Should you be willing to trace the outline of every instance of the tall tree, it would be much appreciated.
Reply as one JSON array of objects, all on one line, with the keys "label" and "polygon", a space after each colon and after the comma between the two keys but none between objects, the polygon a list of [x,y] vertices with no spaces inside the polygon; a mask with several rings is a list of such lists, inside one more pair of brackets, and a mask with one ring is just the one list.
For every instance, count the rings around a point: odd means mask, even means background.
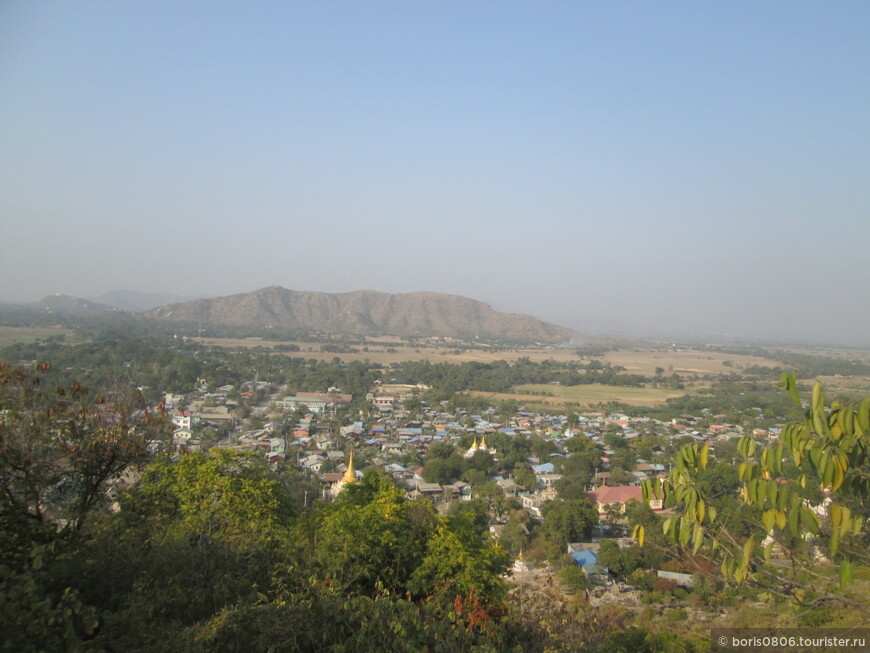
[{"label": "tall tree", "polygon": [[66,387],[47,388],[43,381],[51,366],[42,364],[30,370],[0,362],[0,511],[40,522],[50,520],[65,530],[75,530],[82,526],[91,510],[106,498],[107,485],[119,477],[131,464],[144,462],[152,450],[167,445],[168,425],[159,409],[150,408],[138,390],[118,389],[103,393],[93,393],[79,383],[73,383]]}]

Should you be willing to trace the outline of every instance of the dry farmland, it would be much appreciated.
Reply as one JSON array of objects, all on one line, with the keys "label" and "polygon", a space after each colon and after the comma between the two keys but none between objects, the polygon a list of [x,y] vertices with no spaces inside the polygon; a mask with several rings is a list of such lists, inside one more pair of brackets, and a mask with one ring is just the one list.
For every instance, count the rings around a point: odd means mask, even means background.
[{"label": "dry farmland", "polygon": [[550,385],[523,385],[515,387],[513,393],[498,393],[476,392],[470,394],[490,398],[494,401],[515,400],[522,404],[532,406],[590,408],[600,404],[613,401],[638,406],[651,407],[662,403],[670,398],[681,396],[684,391],[659,388],[636,388],[616,386],[594,385],[560,386]]},{"label": "dry farmland", "polygon": [[[290,343],[269,341],[258,339],[202,338],[203,343],[230,348],[272,347],[276,345],[293,344],[299,347],[299,352],[281,352],[288,356],[330,361],[337,357],[345,362],[360,361],[385,365],[412,360],[427,360],[434,363],[445,362],[459,364],[470,361],[488,363],[502,360],[512,363],[521,358],[527,358],[535,362],[550,360],[557,362],[580,361],[574,349],[544,348],[530,348],[501,350],[463,349],[456,345],[420,347],[400,346],[372,339],[365,345],[353,345],[354,353],[321,352],[321,344],[297,341]],[[680,349],[635,347],[612,351],[592,357],[598,360],[623,367],[630,373],[653,376],[657,368],[662,368],[666,377],[676,373],[682,376],[702,376],[706,374],[721,374],[744,369],[756,365],[775,366],[781,362],[762,357]]]}]

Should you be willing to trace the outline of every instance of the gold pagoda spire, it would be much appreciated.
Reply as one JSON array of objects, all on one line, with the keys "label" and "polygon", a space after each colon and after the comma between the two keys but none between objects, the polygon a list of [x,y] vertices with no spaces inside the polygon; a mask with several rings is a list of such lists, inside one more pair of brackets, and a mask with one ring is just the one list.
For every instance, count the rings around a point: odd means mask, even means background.
[{"label": "gold pagoda spire", "polygon": [[481,440],[480,445],[480,449],[486,450],[487,448],[485,440],[485,435],[484,435]]},{"label": "gold pagoda spire", "polygon": [[357,480],[353,463],[353,450],[351,449],[349,457],[348,467],[342,479],[342,481],[344,484],[356,482]]},{"label": "gold pagoda spire", "polygon": [[477,438],[475,436],[473,444],[471,447],[471,450],[474,451],[478,450],[479,447],[478,446]]}]

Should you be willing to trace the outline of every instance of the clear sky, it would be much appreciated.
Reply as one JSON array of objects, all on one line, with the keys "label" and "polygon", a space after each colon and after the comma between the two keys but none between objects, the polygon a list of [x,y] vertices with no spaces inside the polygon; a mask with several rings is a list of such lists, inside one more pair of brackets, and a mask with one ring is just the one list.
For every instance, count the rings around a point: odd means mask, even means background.
[{"label": "clear sky", "polygon": [[2,0],[0,9],[0,299],[33,301],[54,292],[88,297],[117,288],[184,295],[226,295],[278,284],[296,290],[454,293],[486,301],[494,307],[596,332],[611,328],[639,335],[718,334],[870,345],[870,2],[467,2],[295,2],[92,1],[44,2]]}]

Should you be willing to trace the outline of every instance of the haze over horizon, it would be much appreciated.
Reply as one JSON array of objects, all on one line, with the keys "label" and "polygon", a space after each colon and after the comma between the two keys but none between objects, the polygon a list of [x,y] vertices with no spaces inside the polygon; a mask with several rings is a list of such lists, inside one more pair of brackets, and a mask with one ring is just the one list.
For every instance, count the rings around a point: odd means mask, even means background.
[{"label": "haze over horizon", "polygon": [[13,0],[0,4],[0,300],[33,301],[54,292],[89,298],[120,287],[141,292],[221,296],[272,286],[315,291],[443,292],[485,301],[500,311],[522,313],[575,328],[599,324],[601,331],[795,340],[869,346],[870,228],[870,6],[866,3],[490,3],[169,3],[35,3]]}]

